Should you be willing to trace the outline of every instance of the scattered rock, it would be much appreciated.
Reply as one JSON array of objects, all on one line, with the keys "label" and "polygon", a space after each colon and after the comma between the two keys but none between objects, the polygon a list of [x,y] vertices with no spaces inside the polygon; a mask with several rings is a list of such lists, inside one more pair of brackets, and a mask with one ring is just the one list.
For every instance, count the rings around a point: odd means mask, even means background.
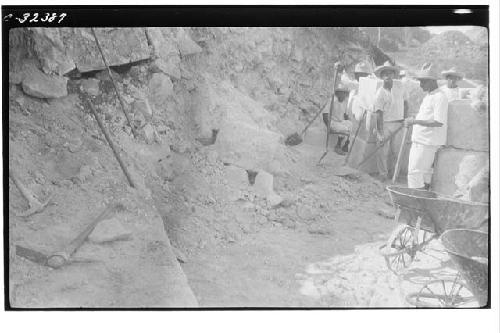
[{"label": "scattered rock", "polygon": [[240,189],[247,189],[248,187],[248,176],[246,170],[243,169],[236,166],[230,165],[225,167],[224,168],[225,178],[228,182],[229,186],[232,187]]},{"label": "scattered rock", "polygon": [[150,144],[154,143],[156,141],[155,132],[155,131],[152,125],[148,123],[148,124],[145,125],[142,130],[147,143]]},{"label": "scattered rock", "polygon": [[275,193],[271,193],[273,194],[268,195],[266,199],[267,199],[268,204],[272,207],[277,207],[283,202],[283,198],[277,194]]},{"label": "scattered rock", "polygon": [[90,79],[85,79],[81,81],[80,86],[81,91],[88,94],[92,96],[97,96],[99,93],[99,80],[92,78],[88,78]]},{"label": "scattered rock", "polygon": [[129,240],[132,236],[132,232],[125,227],[118,217],[114,217],[100,222],[89,236],[88,238],[90,242],[97,243],[102,243],[115,241],[122,240]]},{"label": "scattered rock", "polygon": [[182,29],[180,29],[177,35],[176,42],[181,55],[182,56],[192,55],[193,54],[200,53],[203,51],[201,47],[191,39],[187,33]]},{"label": "scattered rock", "polygon": [[153,100],[154,105],[159,106],[166,102],[168,98],[173,92],[173,85],[169,77],[164,74],[160,73],[154,73],[149,83],[149,88],[151,96],[152,102]]},{"label": "scattered rock", "polygon": [[88,165],[82,165],[78,173],[74,178],[76,180],[80,182],[80,183],[84,183],[91,175],[92,177],[92,170],[90,166]]},{"label": "scattered rock", "polygon": [[395,212],[393,208],[391,209],[381,208],[377,210],[377,213],[378,215],[388,219],[394,219],[395,215]]},{"label": "scattered rock", "polygon": [[66,96],[68,94],[67,89],[67,78],[64,77],[48,75],[33,67],[25,76],[22,82],[22,87],[24,92],[29,95],[40,98],[58,98]]}]

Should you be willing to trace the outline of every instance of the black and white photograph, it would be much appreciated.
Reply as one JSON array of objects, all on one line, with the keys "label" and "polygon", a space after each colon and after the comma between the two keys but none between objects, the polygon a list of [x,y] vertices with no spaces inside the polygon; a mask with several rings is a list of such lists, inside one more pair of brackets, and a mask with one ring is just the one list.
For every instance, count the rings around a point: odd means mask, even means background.
[{"label": "black and white photograph", "polygon": [[[489,6],[470,6],[460,9],[435,7],[303,7],[305,22],[283,19],[300,16],[298,8],[252,7],[247,15],[259,20],[247,25],[242,9],[167,7],[36,7],[2,6],[3,63],[4,277],[6,310],[151,310],[382,309],[465,308],[483,311],[492,307],[490,260],[498,261],[498,253],[491,252],[491,227],[498,231],[498,220],[491,220],[491,160],[491,130],[490,95],[499,93],[491,88]],[[346,18],[327,22],[324,15],[351,16],[354,10],[360,10],[349,25]],[[366,22],[361,19],[370,9],[375,18]],[[206,21],[196,24],[189,14],[202,19],[206,10]],[[324,9],[317,24],[310,18]],[[382,18],[393,16],[397,25]]]}]

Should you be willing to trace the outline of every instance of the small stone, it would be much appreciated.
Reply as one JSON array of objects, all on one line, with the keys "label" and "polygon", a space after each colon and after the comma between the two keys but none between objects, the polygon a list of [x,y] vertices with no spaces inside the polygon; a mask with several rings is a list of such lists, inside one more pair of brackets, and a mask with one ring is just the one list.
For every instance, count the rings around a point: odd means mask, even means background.
[{"label": "small stone", "polygon": [[148,124],[145,125],[143,129],[144,136],[148,144],[152,144],[155,140],[155,131],[152,125],[148,123]]},{"label": "small stone", "polygon": [[272,207],[276,207],[282,203],[283,199],[282,197],[277,194],[273,192],[269,195],[268,195],[266,199],[267,199],[268,204]]},{"label": "small stone", "polygon": [[132,234],[122,223],[117,217],[115,217],[100,222],[89,236],[88,240],[94,243],[99,243],[110,242],[120,240],[127,240],[131,238]]},{"label": "small stone", "polygon": [[80,86],[81,91],[88,94],[92,96],[97,96],[99,93],[99,83],[100,81],[94,78],[90,78],[88,79],[82,80]]},{"label": "small stone", "polygon": [[83,167],[82,165],[78,174],[77,174],[75,178],[81,183],[84,183],[92,174],[92,170],[90,166],[88,165],[83,165]]},{"label": "small stone", "polygon": [[152,117],[153,112],[152,111],[151,107],[147,98],[142,98],[134,101],[132,107],[135,115],[141,114],[143,115],[145,119],[150,120]]},{"label": "small stone", "polygon": [[255,178],[255,182],[253,186],[253,190],[254,190],[256,194],[264,198],[265,198],[274,193],[273,188],[273,183],[274,179],[272,175],[266,171],[260,170]]},{"label": "small stone", "polygon": [[377,210],[377,214],[380,216],[384,217],[388,219],[394,219],[395,215],[395,213],[394,209],[389,209],[381,208]]},{"label": "small stone", "polygon": [[186,263],[187,261],[186,257],[183,252],[178,249],[177,248],[172,246],[172,248],[173,252],[176,257],[178,262],[181,263]]}]

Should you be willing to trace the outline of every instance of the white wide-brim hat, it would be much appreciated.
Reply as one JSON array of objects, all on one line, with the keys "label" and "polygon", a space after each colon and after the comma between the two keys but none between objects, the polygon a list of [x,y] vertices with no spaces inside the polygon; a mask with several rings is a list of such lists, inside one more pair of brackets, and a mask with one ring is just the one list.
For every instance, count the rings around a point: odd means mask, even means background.
[{"label": "white wide-brim hat", "polygon": [[394,72],[397,75],[395,76],[399,75],[399,67],[395,66],[394,66],[388,61],[387,60],[384,64],[375,68],[374,72],[377,77],[380,77],[380,73],[385,70],[389,70]]},{"label": "white wide-brim hat", "polygon": [[461,73],[457,71],[455,67],[450,68],[452,69],[446,70],[441,72],[441,74],[445,79],[448,75],[452,75],[461,78],[459,79],[463,79],[464,75]]}]

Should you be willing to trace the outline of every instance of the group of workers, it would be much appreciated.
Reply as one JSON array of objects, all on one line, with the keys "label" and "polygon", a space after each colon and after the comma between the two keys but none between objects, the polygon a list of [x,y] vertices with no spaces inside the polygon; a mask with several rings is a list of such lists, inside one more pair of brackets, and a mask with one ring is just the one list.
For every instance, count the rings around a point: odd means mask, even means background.
[{"label": "group of workers", "polygon": [[[436,153],[439,148],[446,144],[447,130],[448,103],[459,98],[459,89],[457,83],[464,76],[453,68],[449,70],[437,73],[431,64],[425,64],[419,72],[413,77],[420,82],[420,87],[426,94],[415,117],[408,115],[408,102],[409,98],[407,89],[400,89],[399,95],[394,93],[393,88],[395,79],[406,81],[406,72],[386,61],[372,72],[370,66],[365,63],[359,63],[355,66],[354,75],[356,82],[349,87],[347,83],[341,83],[335,88],[333,99],[334,106],[332,118],[329,122],[329,104],[323,110],[323,121],[338,138],[335,148],[336,153],[344,155],[351,149],[350,144],[353,133],[353,118],[359,122],[372,122],[367,126],[373,134],[379,147],[375,156],[379,179],[385,182],[389,180],[389,170],[388,165],[394,165],[395,159],[389,156],[396,156],[399,143],[396,139],[395,131],[399,130],[401,126],[412,127],[411,144],[408,165],[408,188],[429,189],[433,172],[433,166]],[[376,91],[372,105],[367,106],[359,94],[359,79],[373,75],[382,80],[382,84]],[[442,77],[447,80],[447,84],[440,88],[437,81]]]}]

